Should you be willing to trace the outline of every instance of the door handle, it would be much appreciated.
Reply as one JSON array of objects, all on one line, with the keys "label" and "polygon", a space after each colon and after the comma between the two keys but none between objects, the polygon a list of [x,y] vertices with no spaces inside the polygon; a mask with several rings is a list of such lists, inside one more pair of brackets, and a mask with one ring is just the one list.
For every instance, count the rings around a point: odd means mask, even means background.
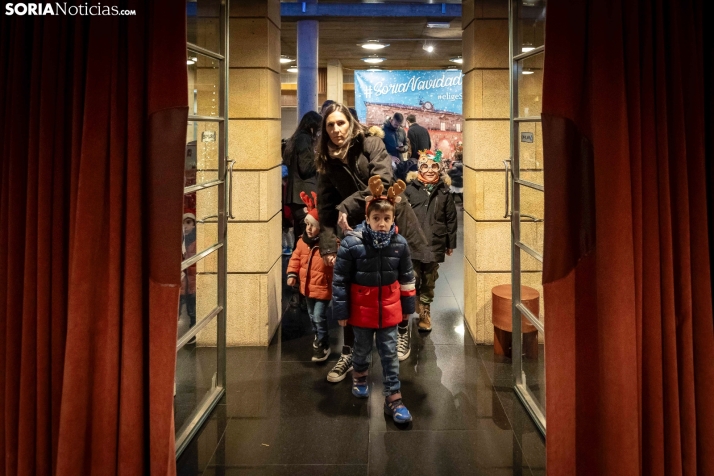
[{"label": "door handle", "polygon": [[228,166],[226,173],[227,177],[224,177],[224,181],[229,183],[228,188],[229,192],[228,205],[228,217],[231,219],[235,219],[232,210],[233,183],[233,168],[236,161],[232,160],[228,157],[226,157],[226,161]]},{"label": "door handle", "polygon": [[505,212],[503,218],[507,218],[511,215],[509,207],[509,199],[510,179],[509,175],[511,162],[511,159],[502,160],[505,168]]}]

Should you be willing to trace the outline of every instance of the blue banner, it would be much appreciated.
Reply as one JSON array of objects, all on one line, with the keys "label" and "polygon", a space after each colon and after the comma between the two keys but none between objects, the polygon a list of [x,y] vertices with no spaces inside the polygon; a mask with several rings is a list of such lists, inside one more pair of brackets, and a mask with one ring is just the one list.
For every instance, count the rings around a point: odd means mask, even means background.
[{"label": "blue banner", "polygon": [[428,129],[432,138],[432,148],[441,148],[448,159],[461,147],[463,125],[462,108],[463,103],[462,82],[462,71],[428,70],[399,70],[397,71],[355,71],[355,106],[360,122],[370,126],[376,125],[381,126],[387,118],[399,111],[405,118],[411,114],[415,115],[418,124]]}]

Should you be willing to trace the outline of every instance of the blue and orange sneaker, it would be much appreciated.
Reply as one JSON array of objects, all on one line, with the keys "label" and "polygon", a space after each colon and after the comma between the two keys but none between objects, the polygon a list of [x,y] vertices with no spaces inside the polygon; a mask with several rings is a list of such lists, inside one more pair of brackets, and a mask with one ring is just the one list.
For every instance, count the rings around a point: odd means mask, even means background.
[{"label": "blue and orange sneaker", "polygon": [[363,376],[361,377],[353,377],[353,381],[352,392],[353,395],[359,398],[367,398],[369,395],[369,389],[367,380],[367,376]]},{"label": "blue and orange sneaker", "polygon": [[412,421],[412,416],[406,407],[403,403],[401,398],[395,400],[390,402],[385,399],[384,410],[385,414],[391,416],[396,423],[400,424],[407,423]]}]

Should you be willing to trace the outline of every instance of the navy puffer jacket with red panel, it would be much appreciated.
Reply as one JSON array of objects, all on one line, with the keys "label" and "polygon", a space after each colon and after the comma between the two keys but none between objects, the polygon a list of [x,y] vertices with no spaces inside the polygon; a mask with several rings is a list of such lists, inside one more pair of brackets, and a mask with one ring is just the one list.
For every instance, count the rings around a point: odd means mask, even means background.
[{"label": "navy puffer jacket with red panel", "polygon": [[333,285],[333,319],[340,320],[348,319],[350,325],[369,328],[383,328],[395,326],[402,320],[402,314],[411,314],[415,312],[415,282],[409,248],[405,238],[395,233],[386,247],[379,249],[372,247],[370,236],[363,232],[364,225],[358,225],[354,231],[348,233],[340,244],[334,268]]}]

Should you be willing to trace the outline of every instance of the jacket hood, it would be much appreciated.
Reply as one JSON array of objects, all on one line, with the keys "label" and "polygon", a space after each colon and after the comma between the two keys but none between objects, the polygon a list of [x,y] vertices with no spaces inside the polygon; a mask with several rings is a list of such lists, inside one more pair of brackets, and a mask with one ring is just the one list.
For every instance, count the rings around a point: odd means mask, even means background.
[{"label": "jacket hood", "polygon": [[374,136],[381,138],[379,139],[384,139],[385,135],[383,129],[378,126],[371,126],[368,130],[368,134]]},{"label": "jacket hood", "polygon": [[[451,186],[452,182],[451,177],[444,173],[442,173],[440,178],[444,183],[447,187],[447,188]],[[418,172],[414,171],[407,173],[406,183],[410,183],[417,178],[418,174]]]}]

